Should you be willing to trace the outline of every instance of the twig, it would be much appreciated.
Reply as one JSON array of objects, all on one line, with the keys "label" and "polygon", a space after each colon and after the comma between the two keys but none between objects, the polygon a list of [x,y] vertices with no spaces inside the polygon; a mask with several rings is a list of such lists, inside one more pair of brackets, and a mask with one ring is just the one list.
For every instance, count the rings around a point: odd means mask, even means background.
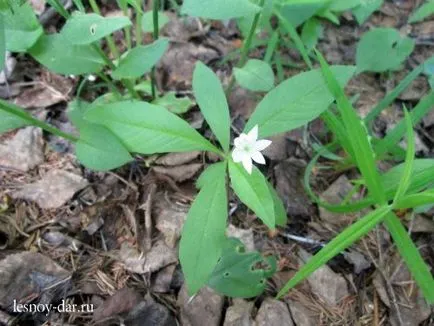
[{"label": "twig", "polygon": [[152,203],[157,189],[157,185],[156,184],[152,184],[149,189],[149,193],[146,201],[144,209],[145,211],[145,234],[143,246],[144,246],[144,251],[147,252],[151,249],[152,245]]}]

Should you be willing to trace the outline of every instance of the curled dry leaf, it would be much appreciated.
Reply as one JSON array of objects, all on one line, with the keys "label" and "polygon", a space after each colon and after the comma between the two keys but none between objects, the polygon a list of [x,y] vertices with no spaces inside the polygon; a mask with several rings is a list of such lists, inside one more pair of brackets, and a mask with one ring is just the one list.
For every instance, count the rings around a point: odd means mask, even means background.
[{"label": "curled dry leaf", "polygon": [[192,151],[192,152],[170,153],[162,156],[158,158],[155,162],[156,164],[168,166],[176,166],[188,163],[194,160],[200,155],[200,151]]},{"label": "curled dry leaf", "polygon": [[59,208],[72,198],[74,194],[88,185],[88,181],[80,176],[76,174],[62,170],[56,170],[58,169],[49,171],[41,180],[34,183],[24,185],[22,189],[13,193],[12,196],[15,198],[24,199],[34,201],[42,208],[47,209],[52,209]]},{"label": "curled dry leaf", "polygon": [[26,172],[44,162],[43,144],[42,133],[41,129],[33,127],[27,127],[23,129],[20,129],[12,139],[8,140],[3,144],[0,144],[0,165],[1,165]]},{"label": "curled dry leaf", "polygon": [[170,177],[177,182],[182,182],[190,179],[199,172],[199,171],[202,167],[202,164],[198,163],[194,163],[192,164],[180,165],[172,167],[167,167],[155,166],[153,169],[155,172],[166,175]]},{"label": "curled dry leaf", "polygon": [[156,221],[156,228],[161,232],[162,232],[165,238],[165,242],[170,248],[174,248],[177,242],[181,235],[182,228],[185,222],[187,217],[188,209],[184,207],[167,202],[163,196],[157,196],[157,200],[156,204],[157,208]]}]

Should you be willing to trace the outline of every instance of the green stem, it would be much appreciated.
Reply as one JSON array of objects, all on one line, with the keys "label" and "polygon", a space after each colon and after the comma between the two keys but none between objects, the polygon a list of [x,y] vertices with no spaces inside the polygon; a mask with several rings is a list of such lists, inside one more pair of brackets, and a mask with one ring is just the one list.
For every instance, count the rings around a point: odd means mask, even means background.
[{"label": "green stem", "polygon": [[136,33],[136,46],[140,45],[142,42],[142,31],[141,27],[142,15],[141,0],[136,0],[137,7],[136,14],[136,21],[135,25]]},{"label": "green stem", "polygon": [[[243,67],[247,61],[250,48],[252,44],[253,39],[255,35],[257,27],[262,11],[261,9],[255,16],[250,29],[248,36],[243,45],[243,47],[241,51],[241,56],[237,66],[239,68]],[[235,84],[235,79],[233,73],[226,91],[226,92],[227,97],[230,93]],[[260,0],[259,6],[262,8],[264,4],[265,0]]]},{"label": "green stem", "polygon": [[0,109],[29,122],[32,125],[40,128],[50,133],[66,139],[72,142],[77,142],[79,139],[75,136],[71,134],[62,131],[42,121],[35,118],[26,112],[21,110],[18,108],[9,104],[8,102],[0,101]]},{"label": "green stem", "polygon": [[97,76],[104,81],[112,92],[113,93],[114,93],[118,100],[122,98],[122,94],[120,90],[118,88],[106,75],[102,73],[98,73]]},{"label": "green stem", "polygon": [[[160,1],[158,0],[153,0],[153,35],[154,41],[158,40],[159,36],[159,21],[158,16]],[[151,88],[152,98],[155,99],[156,97],[156,70],[154,66],[151,71]]]},{"label": "green stem", "polygon": [[[104,38],[106,39],[106,40],[111,52],[115,58],[117,58],[121,55],[120,54],[118,50],[112,37],[110,36],[108,36]],[[101,13],[100,9],[95,0],[89,0],[89,3],[92,9],[96,14],[101,15]]]}]

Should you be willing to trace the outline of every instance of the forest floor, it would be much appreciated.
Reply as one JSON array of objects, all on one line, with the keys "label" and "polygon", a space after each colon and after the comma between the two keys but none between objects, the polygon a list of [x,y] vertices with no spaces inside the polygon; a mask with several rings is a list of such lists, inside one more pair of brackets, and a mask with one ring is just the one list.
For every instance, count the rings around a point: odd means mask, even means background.
[{"label": "forest floor", "polygon": [[[77,162],[72,144],[44,133],[40,129],[29,127],[0,136],[0,306],[9,306],[0,311],[0,324],[11,325],[188,325],[196,326],[241,325],[294,325],[298,326],[339,325],[434,325],[433,308],[425,303],[385,228],[380,225],[343,254],[339,255],[278,301],[274,299],[277,292],[307,259],[362,214],[334,214],[320,208],[310,200],[303,187],[303,173],[313,153],[311,139],[327,139],[323,124],[318,119],[308,126],[273,138],[273,145],[265,152],[267,163],[262,172],[273,182],[286,207],[289,219],[286,227],[271,232],[231,194],[228,234],[242,239],[247,249],[278,257],[278,271],[270,280],[263,295],[247,300],[226,298],[205,287],[195,298],[188,298],[178,260],[177,245],[188,209],[197,191],[194,184],[198,175],[215,157],[200,152],[137,157],[135,162],[113,172],[97,173],[86,169]],[[327,22],[318,47],[331,64],[354,64],[357,43],[363,33],[374,27],[392,27],[416,40],[416,49],[400,71],[387,74],[362,73],[352,80],[346,88],[348,95],[360,94],[356,106],[363,116],[416,66],[434,54],[434,18],[419,24],[407,25],[408,16],[420,2],[408,1],[388,1],[360,27],[350,14],[342,15],[340,27]],[[222,59],[238,50],[243,42],[235,24],[207,23],[169,13],[171,20],[161,32],[172,41],[170,47],[158,66],[157,75],[159,90],[190,96],[193,67],[199,59],[213,68],[226,85],[234,63]],[[73,98],[78,85],[77,78],[54,75],[25,55],[8,58],[11,75],[0,86],[0,97],[26,108],[33,114],[68,132],[76,132],[66,116],[67,105]],[[430,90],[426,78],[421,76],[376,120],[375,131],[381,136],[403,117],[402,105],[412,108]],[[434,269],[434,210],[421,214],[407,212],[408,227],[426,262]],[[349,180],[355,176],[355,171],[341,172],[317,170],[312,179],[313,190],[332,203],[339,201],[351,185]],[[261,97],[236,87],[229,98],[234,133],[239,133]],[[57,312],[28,314],[14,312],[13,301],[58,305],[63,300],[69,304],[93,304],[94,311]],[[416,128],[418,157],[434,157],[434,110]],[[289,62],[284,71],[285,79],[306,68],[296,50],[283,47],[280,51],[284,62]],[[185,116],[192,126],[207,136],[209,132],[197,107],[193,107]],[[83,98],[92,100],[102,93],[99,81],[84,89]],[[55,30],[62,22],[56,15],[44,22],[46,30]],[[103,5],[103,14],[116,14],[115,5]],[[251,57],[263,58],[265,49],[260,47],[251,52]],[[117,44],[123,45],[123,33],[115,34]],[[151,228],[144,229],[144,220],[152,218]],[[45,290],[43,284],[56,284]]]}]

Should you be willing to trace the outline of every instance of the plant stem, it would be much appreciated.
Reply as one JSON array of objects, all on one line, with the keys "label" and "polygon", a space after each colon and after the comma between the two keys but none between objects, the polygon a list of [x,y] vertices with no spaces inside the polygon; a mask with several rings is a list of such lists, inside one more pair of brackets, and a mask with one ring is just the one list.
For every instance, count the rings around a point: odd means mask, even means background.
[{"label": "plant stem", "polygon": [[28,122],[32,125],[40,128],[50,133],[66,139],[70,141],[75,143],[79,140],[76,136],[62,131],[42,121],[35,118],[26,112],[21,110],[20,109],[6,103],[4,101],[0,101],[0,109],[18,117]]},{"label": "plant stem", "polygon": [[[237,66],[239,68],[243,67],[247,61],[250,48],[252,44],[253,39],[255,35],[257,27],[262,11],[261,9],[255,16],[252,23],[248,36],[243,45],[243,47],[241,51],[241,56]],[[226,94],[228,97],[235,83],[235,78],[233,73],[232,75],[229,84],[226,90]],[[265,0],[260,0],[259,6],[262,8],[264,4]]]},{"label": "plant stem", "polygon": [[103,73],[98,73],[97,76],[104,81],[112,92],[113,93],[114,93],[117,98],[120,99],[122,98],[122,94],[121,92],[113,82]]},{"label": "plant stem", "polygon": [[[111,52],[115,58],[118,58],[120,55],[118,50],[112,37],[110,36],[108,36],[105,38],[109,47]],[[89,3],[92,9],[96,14],[101,15],[101,12],[95,0],[89,0]]]},{"label": "plant stem", "polygon": [[[158,40],[159,36],[159,19],[158,15],[160,2],[159,0],[153,0],[153,35],[154,41]],[[154,66],[151,71],[151,88],[152,98],[155,99],[156,97],[156,69]]]},{"label": "plant stem", "polygon": [[142,31],[141,27],[142,15],[142,11],[141,4],[142,0],[136,0],[137,7],[136,14],[136,21],[135,25],[136,33],[136,46],[141,44],[142,42]]}]

